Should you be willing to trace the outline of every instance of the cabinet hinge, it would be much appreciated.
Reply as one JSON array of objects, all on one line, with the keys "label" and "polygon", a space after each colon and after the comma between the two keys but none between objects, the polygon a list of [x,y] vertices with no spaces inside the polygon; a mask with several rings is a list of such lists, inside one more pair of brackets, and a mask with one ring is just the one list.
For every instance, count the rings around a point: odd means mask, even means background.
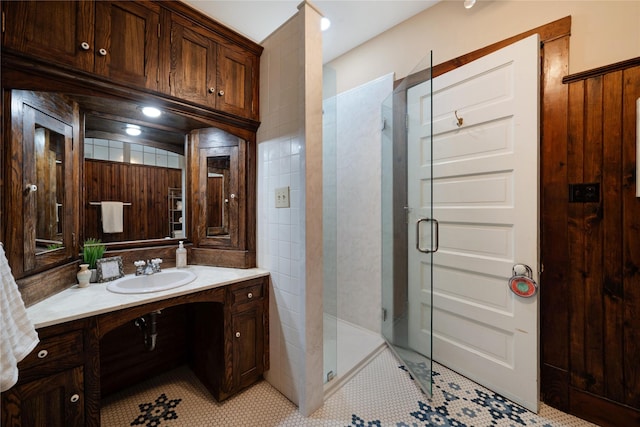
[{"label": "cabinet hinge", "polygon": [[159,82],[160,78],[160,71],[158,67],[157,69],[156,82]]},{"label": "cabinet hinge", "polygon": [[157,35],[159,39],[161,36],[161,25],[162,24],[158,23],[157,28]]},{"label": "cabinet hinge", "polygon": [[3,10],[2,15],[2,21],[1,26],[2,24],[2,30],[1,30],[3,34],[5,31],[5,14]]}]

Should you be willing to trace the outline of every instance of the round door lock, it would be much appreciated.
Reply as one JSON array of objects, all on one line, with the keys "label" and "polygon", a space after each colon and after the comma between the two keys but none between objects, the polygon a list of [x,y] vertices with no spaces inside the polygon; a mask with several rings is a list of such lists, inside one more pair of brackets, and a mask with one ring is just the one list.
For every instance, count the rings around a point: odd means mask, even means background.
[{"label": "round door lock", "polygon": [[38,351],[37,357],[40,359],[43,359],[47,357],[48,355],[48,351],[45,349]]}]

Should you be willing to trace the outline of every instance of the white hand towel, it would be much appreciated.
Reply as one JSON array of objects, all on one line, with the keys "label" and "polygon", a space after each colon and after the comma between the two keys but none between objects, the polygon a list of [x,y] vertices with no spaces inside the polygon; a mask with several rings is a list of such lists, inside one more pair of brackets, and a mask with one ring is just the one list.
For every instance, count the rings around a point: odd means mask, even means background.
[{"label": "white hand towel", "polygon": [[101,201],[102,224],[104,233],[119,233],[123,232],[123,202],[105,201]]},{"label": "white hand towel", "polygon": [[18,381],[18,371],[17,364],[22,360],[35,348],[39,341],[38,336],[33,324],[27,316],[26,310],[17,285],[11,271],[2,246],[0,246],[0,270],[1,278],[0,301],[0,329],[1,333],[0,346],[0,393],[9,389]]}]

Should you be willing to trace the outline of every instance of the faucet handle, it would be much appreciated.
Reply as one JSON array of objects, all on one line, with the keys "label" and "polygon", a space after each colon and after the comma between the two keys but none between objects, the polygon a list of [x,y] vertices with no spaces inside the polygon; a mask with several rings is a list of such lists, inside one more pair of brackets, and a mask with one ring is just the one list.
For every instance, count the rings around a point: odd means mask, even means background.
[{"label": "faucet handle", "polygon": [[134,266],[139,267],[146,265],[146,262],[142,260],[137,260],[139,261],[134,261]]}]

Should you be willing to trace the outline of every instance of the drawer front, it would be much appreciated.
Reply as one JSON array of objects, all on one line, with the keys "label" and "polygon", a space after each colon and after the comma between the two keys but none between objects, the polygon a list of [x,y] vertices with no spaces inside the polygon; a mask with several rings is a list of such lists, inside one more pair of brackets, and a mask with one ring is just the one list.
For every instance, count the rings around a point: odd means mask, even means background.
[{"label": "drawer front", "polygon": [[240,288],[234,289],[231,292],[231,302],[233,306],[235,306],[255,301],[262,300],[264,296],[264,291],[265,287],[263,282],[261,281],[248,286],[244,286]]},{"label": "drawer front", "polygon": [[25,374],[29,374],[31,370],[39,368],[46,374],[68,367],[78,365],[83,363],[84,352],[83,337],[82,331],[79,330],[41,339],[40,342],[30,354],[18,364],[21,378]]}]

